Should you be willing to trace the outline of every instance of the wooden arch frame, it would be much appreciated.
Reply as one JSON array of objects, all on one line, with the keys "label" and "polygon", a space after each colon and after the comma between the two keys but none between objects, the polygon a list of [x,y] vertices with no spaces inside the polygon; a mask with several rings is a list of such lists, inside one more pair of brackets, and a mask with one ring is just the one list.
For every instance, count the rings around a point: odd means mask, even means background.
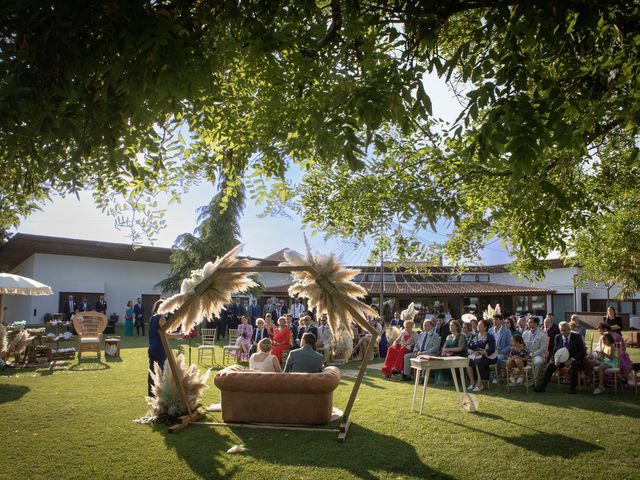
[{"label": "wooden arch frame", "polygon": [[[338,440],[345,441],[350,424],[350,415],[372,352],[378,338],[378,333],[358,311],[353,305],[361,302],[351,297],[338,290],[311,265],[305,266],[264,266],[219,268],[218,273],[256,273],[265,272],[288,273],[299,271],[305,271],[311,273],[317,283],[326,291],[332,295],[341,297],[349,313],[358,324],[372,335],[372,339],[369,343],[367,348],[345,409],[339,431]],[[174,379],[178,378],[176,359],[168,344],[167,333],[175,327],[186,313],[190,304],[202,295],[212,284],[211,278],[207,278],[194,288],[194,295],[185,302],[160,329],[160,338]],[[192,410],[187,400],[186,392],[181,382],[176,382],[177,387],[181,400],[187,411],[187,415],[180,418],[180,423],[169,428],[169,432],[177,432],[200,418],[202,414]],[[289,429],[296,427],[285,427]]]}]

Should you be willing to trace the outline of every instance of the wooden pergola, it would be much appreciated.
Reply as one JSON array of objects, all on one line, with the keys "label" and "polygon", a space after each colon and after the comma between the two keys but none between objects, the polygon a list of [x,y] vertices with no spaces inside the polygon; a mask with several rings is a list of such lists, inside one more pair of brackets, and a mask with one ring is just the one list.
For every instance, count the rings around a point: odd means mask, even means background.
[{"label": "wooden pergola", "polygon": [[[338,441],[344,442],[351,422],[350,417],[353,406],[369,361],[369,357],[378,341],[378,333],[358,310],[356,306],[367,306],[358,300],[341,292],[325,277],[321,275],[311,265],[305,266],[269,266],[231,267],[217,269],[216,273],[254,273],[267,272],[290,273],[298,271],[305,271],[311,274],[319,286],[332,297],[341,299],[343,304],[350,315],[358,324],[372,335],[372,339],[369,343],[345,409],[339,429],[335,430],[317,428],[313,430],[338,431]],[[178,372],[175,355],[168,344],[167,333],[173,330],[185,315],[191,303],[195,301],[207,291],[212,285],[211,276],[203,280],[194,290],[195,294],[186,301],[167,321],[160,329],[160,335],[164,350],[183,405],[186,407],[187,414],[179,418],[179,423],[170,427],[169,432],[177,432],[200,419],[203,414],[193,410],[190,406],[182,383],[178,381]],[[250,426],[254,428],[276,428],[309,430],[309,428],[286,426],[269,426],[242,424],[234,424],[231,426]],[[232,425],[221,423],[215,423],[215,425]],[[339,312],[330,312],[334,315]]]}]

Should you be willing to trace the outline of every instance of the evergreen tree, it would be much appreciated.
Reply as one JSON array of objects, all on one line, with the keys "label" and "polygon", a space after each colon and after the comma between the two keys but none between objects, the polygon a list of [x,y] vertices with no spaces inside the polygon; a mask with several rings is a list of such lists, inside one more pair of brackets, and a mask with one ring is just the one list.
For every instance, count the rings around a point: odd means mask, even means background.
[{"label": "evergreen tree", "polygon": [[170,258],[170,267],[169,276],[156,285],[165,293],[178,291],[182,280],[190,276],[192,271],[203,267],[205,263],[225,254],[239,243],[240,232],[239,221],[245,206],[245,189],[243,184],[235,179],[236,189],[228,177],[223,175],[220,179],[218,186],[218,191],[209,204],[198,209],[198,224],[193,234],[185,233],[176,238]]}]

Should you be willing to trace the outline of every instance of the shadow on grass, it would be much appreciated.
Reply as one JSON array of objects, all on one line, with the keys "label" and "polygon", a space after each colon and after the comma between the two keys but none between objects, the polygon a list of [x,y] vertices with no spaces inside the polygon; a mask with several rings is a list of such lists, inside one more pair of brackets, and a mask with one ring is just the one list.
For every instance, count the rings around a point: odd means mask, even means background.
[{"label": "shadow on grass", "polygon": [[640,405],[633,391],[626,391],[616,395],[612,393],[594,396],[590,390],[584,390],[576,395],[569,395],[565,386],[558,387],[550,385],[545,393],[529,392],[509,392],[502,390],[484,390],[483,395],[523,402],[531,404],[536,403],[545,406],[566,409],[573,413],[585,410],[609,415],[624,416],[632,418],[640,418]]},{"label": "shadow on grass", "polygon": [[[315,432],[255,429],[251,428],[193,425],[176,434],[168,434],[166,426],[154,426],[154,430],[164,436],[165,444],[187,463],[195,475],[205,478],[244,478],[249,472],[243,472],[243,463],[253,464],[255,469],[255,462],[245,462],[243,458],[248,457],[256,461],[283,466],[283,478],[290,478],[292,470],[297,478],[304,478],[318,469],[330,468],[343,470],[356,477],[366,480],[373,480],[384,476],[405,477],[409,476],[426,479],[435,478],[449,480],[453,478],[425,464],[418,455],[414,446],[393,436],[381,434],[352,423],[346,443],[338,443],[336,431]],[[241,455],[226,454],[231,445],[243,443],[249,450]],[[285,471],[285,466],[294,468]],[[337,427],[335,422],[331,427]]]},{"label": "shadow on grass", "polygon": [[86,359],[78,359],[77,363],[69,367],[68,371],[74,371],[78,372],[83,371],[93,371],[110,369],[111,367],[107,364],[96,358],[90,359]]},{"label": "shadow on grass", "polygon": [[559,433],[550,433],[539,430],[514,422],[505,419],[499,415],[477,412],[472,415],[488,419],[494,422],[498,422],[503,421],[530,431],[517,436],[508,436],[499,434],[453,421],[449,419],[445,419],[434,416],[426,415],[431,418],[448,424],[452,424],[462,428],[470,430],[475,433],[484,434],[500,439],[522,449],[530,451],[546,457],[559,457],[567,459],[574,458],[584,453],[602,450],[605,449],[600,446],[574,437],[570,437]]},{"label": "shadow on grass", "polygon": [[29,387],[21,385],[0,384],[0,404],[11,402],[19,399],[28,392],[30,391]]},{"label": "shadow on grass", "polygon": [[228,465],[233,462],[226,462],[226,452],[236,441],[223,429],[197,425],[191,425],[177,434],[169,434],[167,425],[154,425],[153,430],[164,436],[164,440],[167,447],[175,451],[177,456],[188,464],[190,469],[199,477],[210,479],[230,478],[238,473],[239,468],[234,465]]},{"label": "shadow on grass", "polygon": [[345,443],[337,443],[337,433],[256,430],[234,427],[230,429],[250,448],[249,455],[257,460],[283,466],[296,468],[296,476],[303,478],[317,469],[341,469],[361,479],[372,480],[385,476],[450,479],[453,478],[423,463],[414,446],[396,437],[373,431],[352,423]]}]

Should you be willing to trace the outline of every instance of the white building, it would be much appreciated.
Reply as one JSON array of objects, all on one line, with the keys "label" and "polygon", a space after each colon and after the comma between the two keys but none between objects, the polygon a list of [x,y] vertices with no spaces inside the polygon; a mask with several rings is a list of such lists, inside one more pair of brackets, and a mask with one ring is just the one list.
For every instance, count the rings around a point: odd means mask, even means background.
[{"label": "white building", "polygon": [[[154,286],[168,275],[171,249],[146,246],[134,249],[131,245],[22,234],[16,234],[0,250],[0,264],[6,271],[35,279],[52,287],[54,295],[43,297],[4,296],[5,322],[24,320],[32,324],[42,324],[46,314],[61,312],[69,294],[78,302],[84,296],[93,306],[100,295],[104,295],[108,305],[108,315],[115,313],[123,320],[127,301],[142,298],[147,319],[154,301],[160,297],[160,291]],[[481,311],[489,304],[500,303],[505,313],[533,312],[539,315],[554,311],[557,320],[563,319],[566,312],[603,312],[606,307],[606,288],[591,283],[581,287],[574,285],[575,275],[581,272],[579,268],[565,265],[560,260],[552,260],[545,279],[534,285],[509,273],[504,265],[471,268],[461,275],[453,274],[449,267],[433,267],[428,275],[419,275],[400,270],[395,272],[384,270],[384,300],[391,309],[403,308],[411,301],[426,310],[437,309],[449,312],[456,317],[474,308]],[[287,273],[262,273],[259,280],[265,287],[264,295],[285,298],[285,303],[289,304],[287,290],[292,278]],[[364,266],[361,273],[356,279],[369,293],[368,301],[378,304],[380,291],[380,272],[378,267]],[[640,315],[640,295],[625,301],[611,301],[617,310],[627,316]],[[276,265],[283,260],[283,249],[263,259],[263,265]],[[614,287],[610,293],[613,299],[619,290]]]}]

